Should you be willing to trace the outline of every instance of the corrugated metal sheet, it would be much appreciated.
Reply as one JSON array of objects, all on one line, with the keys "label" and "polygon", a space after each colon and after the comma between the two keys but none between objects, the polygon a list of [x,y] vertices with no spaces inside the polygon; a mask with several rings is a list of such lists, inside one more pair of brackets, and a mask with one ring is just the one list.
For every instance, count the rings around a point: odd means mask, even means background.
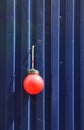
[{"label": "corrugated metal sheet", "polygon": [[[83,16],[84,10],[84,1],[82,0],[36,0],[0,0],[0,130],[84,130],[84,14]],[[32,96],[27,94],[23,89],[23,78],[27,75],[27,71],[31,66],[31,47],[33,44],[36,46],[35,53],[35,67],[39,70],[41,75],[44,79],[45,83],[45,88],[42,93],[36,96]]]}]

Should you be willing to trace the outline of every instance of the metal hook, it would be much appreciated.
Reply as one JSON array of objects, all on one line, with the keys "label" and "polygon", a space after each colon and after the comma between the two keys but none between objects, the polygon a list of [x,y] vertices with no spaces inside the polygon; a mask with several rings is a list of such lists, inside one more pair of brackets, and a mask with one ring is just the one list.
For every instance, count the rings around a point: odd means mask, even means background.
[{"label": "metal hook", "polygon": [[35,46],[33,44],[32,49],[32,68],[34,68],[34,50]]}]

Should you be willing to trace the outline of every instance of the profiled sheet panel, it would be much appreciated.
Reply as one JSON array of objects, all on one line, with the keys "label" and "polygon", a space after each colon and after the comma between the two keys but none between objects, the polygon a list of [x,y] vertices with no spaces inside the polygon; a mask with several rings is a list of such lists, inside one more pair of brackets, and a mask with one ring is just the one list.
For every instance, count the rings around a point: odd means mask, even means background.
[{"label": "profiled sheet panel", "polygon": [[66,84],[65,88],[66,86],[65,91],[65,124],[66,122],[65,129],[68,130],[74,130],[74,13],[75,3],[74,5],[75,1],[73,0],[70,1],[68,0],[66,2],[66,17],[65,32],[66,36],[65,34],[65,40],[66,38],[65,43],[65,84]]},{"label": "profiled sheet panel", "polygon": [[81,124],[81,130],[83,130],[84,128],[84,1],[82,0],[80,2],[80,110]]},{"label": "profiled sheet panel", "polygon": [[51,11],[51,126],[50,130],[59,130],[59,79],[60,81],[59,76],[59,58],[60,42],[60,38],[59,40],[60,36],[60,0],[52,0],[51,3],[51,8],[52,6]]},{"label": "profiled sheet panel", "polygon": [[16,76],[15,81],[15,87],[14,102],[14,120],[15,126],[14,124],[14,129],[17,130],[17,129],[20,130],[22,126],[21,117],[21,86],[22,88],[21,83],[21,60],[22,62],[21,55],[21,49],[22,43],[21,39],[22,41],[21,36],[21,22],[22,24],[21,17],[21,11],[22,13],[21,8],[21,1],[19,0],[17,1],[16,2],[16,11],[15,9],[16,15],[15,14],[16,20],[16,32],[15,30],[16,36],[16,41],[15,39],[16,44],[16,48],[15,48],[16,50],[15,63],[16,61],[15,66],[15,72]]},{"label": "profiled sheet panel", "polygon": [[7,106],[7,116],[6,121],[7,119],[7,126],[6,126],[7,128],[5,129],[10,130],[14,130],[14,100],[15,84],[15,0],[13,1],[14,0],[10,0],[10,3],[8,0],[6,4],[7,14],[6,12],[7,16],[7,24],[5,25],[7,25],[6,29],[7,27],[6,36],[6,84],[7,88],[6,86],[7,90],[6,98],[7,104],[6,104]]},{"label": "profiled sheet panel", "polygon": [[[82,0],[36,0],[0,0],[0,130],[83,130],[84,128],[84,68],[84,22],[84,1]],[[23,88],[23,81],[27,73],[27,69],[30,69],[31,63],[31,48],[34,43],[35,47],[35,66],[39,71],[45,82],[45,87],[43,91],[38,95],[33,96],[26,93]]]},{"label": "profiled sheet panel", "polygon": [[22,6],[21,12],[22,10],[21,19],[22,23],[21,24],[21,129],[24,130],[29,128],[27,127],[31,124],[28,124],[28,118],[30,114],[28,111],[28,107],[30,104],[28,103],[29,99],[29,95],[24,91],[23,87],[23,83],[24,79],[27,75],[28,71],[28,69],[30,66],[29,60],[30,58],[30,44],[29,40],[30,38],[29,23],[30,25],[29,16],[29,1],[26,0],[22,0],[22,3],[21,8]]},{"label": "profiled sheet panel", "polygon": [[[45,59],[44,55],[45,57],[45,31],[44,33],[45,27],[45,17],[44,19],[45,14],[44,10],[45,5],[45,1],[43,0],[40,1],[36,0],[35,1],[31,1],[30,4],[30,33],[31,37],[30,35],[31,48],[33,44],[34,46],[35,44],[35,68],[39,70],[40,74],[44,79],[45,75],[45,70],[44,65]],[[32,130],[35,129],[43,129],[45,126],[45,106],[44,108],[45,102],[44,104],[45,100],[44,97],[45,89],[42,93],[36,96],[37,95],[31,96],[30,97],[30,128],[28,128]],[[30,61],[31,63],[31,58]],[[33,126],[32,124],[33,121]]]},{"label": "profiled sheet panel", "polygon": [[81,53],[80,48],[81,44],[80,39],[81,41],[80,32],[80,25],[81,27],[80,20],[81,20],[80,17],[80,2],[79,0],[75,0],[75,5],[74,9],[75,7],[74,22],[74,129],[77,130],[81,129],[81,116],[80,112],[81,114],[81,108],[80,110],[81,106],[80,104],[81,102],[81,98],[79,97],[81,97],[80,93],[81,95],[80,90],[81,92],[81,87],[80,83],[81,79],[80,72],[81,64],[80,60],[81,62],[80,57]]},{"label": "profiled sheet panel", "polygon": [[51,0],[45,0],[45,128],[46,130],[50,130],[51,128],[51,113],[50,115],[51,111]]},{"label": "profiled sheet panel", "polygon": [[60,40],[59,53],[60,53],[59,56],[59,130],[63,129],[64,130],[65,128],[65,90],[66,86],[65,81],[65,32],[66,18],[66,0],[62,1],[64,0],[61,0],[60,3],[60,38],[59,42]]},{"label": "profiled sheet panel", "polygon": [[[35,60],[36,62],[35,67],[39,70],[40,74],[43,78],[45,81],[45,0],[37,0],[36,3],[36,36],[35,49],[35,53],[36,51],[35,56]],[[36,130],[38,129],[43,130],[43,129],[45,130],[45,90],[44,88],[43,92],[42,92],[38,95],[36,97]]]},{"label": "profiled sheet panel", "polygon": [[[37,4],[36,0],[35,1],[31,0],[30,3],[30,45],[31,49],[33,44],[34,46],[36,42],[36,4]],[[36,96],[34,95],[29,95],[30,99],[30,118],[29,116],[30,120],[30,128],[28,129],[32,130],[35,129],[36,130]],[[31,66],[31,58],[30,60],[30,68]],[[33,121],[33,126],[32,124]],[[36,50],[36,47],[35,48]],[[31,55],[31,52],[30,53]]]},{"label": "profiled sheet panel", "polygon": [[14,43],[15,45],[14,40],[14,14],[13,1],[11,0],[10,3],[5,1],[0,1],[0,63],[1,61],[0,70],[0,79],[1,85],[0,90],[1,88],[0,93],[0,107],[1,105],[0,110],[0,129],[7,130],[14,130],[14,100],[13,101],[14,97],[14,94],[13,87],[15,75],[14,72],[15,68],[14,57],[15,52]]},{"label": "profiled sheet panel", "polygon": [[[29,111],[29,107],[30,103],[28,102],[29,100],[29,95],[24,91],[23,87],[23,83],[25,76],[27,76],[28,69],[30,66],[30,61],[29,63],[30,55],[30,40],[29,42],[30,37],[29,24],[30,24],[29,17],[30,14],[29,13],[30,9],[29,11],[29,5],[30,5],[29,1],[25,0],[23,2],[23,0],[21,1],[17,1],[16,4],[16,78],[15,82],[16,80],[15,88],[14,109],[14,113],[15,129],[13,130],[25,130],[29,128],[29,124],[30,125],[28,120],[30,115]],[[24,9],[25,7],[25,11]]]},{"label": "profiled sheet panel", "polygon": [[2,0],[4,1],[0,1],[0,129],[6,130],[7,128],[7,91],[8,89],[6,83],[6,77],[7,79],[6,74],[6,54],[7,56],[6,51],[6,30],[7,32],[6,28],[6,24],[7,20],[6,15],[6,0]]}]

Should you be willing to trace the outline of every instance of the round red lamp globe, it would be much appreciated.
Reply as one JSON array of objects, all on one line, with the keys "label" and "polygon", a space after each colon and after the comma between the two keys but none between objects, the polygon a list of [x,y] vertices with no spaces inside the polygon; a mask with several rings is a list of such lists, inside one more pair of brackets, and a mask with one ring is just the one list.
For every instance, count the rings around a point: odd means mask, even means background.
[{"label": "round red lamp globe", "polygon": [[24,89],[28,94],[32,94],[33,95],[38,94],[43,90],[44,86],[44,81],[40,75],[39,76],[39,71],[34,69],[31,69],[28,74],[24,80],[23,84],[24,88]]}]

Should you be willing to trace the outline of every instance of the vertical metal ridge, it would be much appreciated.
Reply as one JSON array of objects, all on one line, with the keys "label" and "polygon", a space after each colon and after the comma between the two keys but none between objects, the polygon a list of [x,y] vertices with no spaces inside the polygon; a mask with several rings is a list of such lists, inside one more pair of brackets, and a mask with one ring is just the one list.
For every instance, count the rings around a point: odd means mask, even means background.
[{"label": "vertical metal ridge", "polygon": [[[34,1],[32,0],[30,2],[30,37],[31,35],[30,40],[30,44],[31,48],[33,44],[34,46],[36,42],[36,7],[37,1],[35,0]],[[34,130],[32,129],[36,130],[36,95],[30,95],[30,130]],[[31,65],[31,58],[30,60],[30,67]],[[33,122],[33,126],[32,124]]]},{"label": "vertical metal ridge", "polygon": [[[13,0],[13,92],[15,92],[15,50],[16,44],[15,46],[16,42],[16,0]],[[12,130],[14,130],[15,123],[14,118],[14,93],[13,96],[13,119]]]},{"label": "vertical metal ridge", "polygon": [[15,50],[16,44],[15,46],[16,42],[16,0],[13,0],[13,20],[14,18],[13,23],[14,23],[13,26],[13,79],[14,77],[13,84],[13,92],[15,92]]},{"label": "vertical metal ridge", "polygon": [[73,32],[73,37],[72,44],[73,42],[72,46],[73,50],[72,51],[72,60],[73,64],[72,62],[73,66],[72,71],[72,76],[73,84],[72,82],[73,88],[73,100],[72,98],[73,102],[72,100],[73,104],[73,109],[72,107],[73,111],[72,113],[73,115],[73,119],[72,117],[73,124],[73,128],[72,129],[74,130],[75,128],[75,126],[74,119],[75,121],[74,116],[74,61],[75,63],[74,58],[74,49],[75,45],[73,44],[75,44],[74,39],[74,31],[75,17],[75,0],[73,0],[73,26],[72,24]]},{"label": "vertical metal ridge", "polygon": [[52,0],[51,3],[51,10],[52,8],[51,13],[51,42],[52,46],[51,50],[52,48],[51,55],[52,56],[51,63],[52,64],[51,67],[52,68],[51,71],[52,80],[51,93],[52,91],[51,95],[52,99],[51,97],[51,130],[57,130],[55,129],[59,130],[59,80],[60,82],[59,75],[59,61],[60,63],[59,59],[60,55],[59,56],[60,50],[60,0]]},{"label": "vertical metal ridge", "polygon": [[65,104],[66,102],[66,108],[65,106],[66,110],[66,130],[69,129],[67,130],[72,130],[70,129],[74,130],[74,43],[75,45],[74,38],[74,10],[75,6],[74,4],[74,0],[68,1],[70,0],[66,1],[66,24],[65,28],[66,26],[65,32],[66,30],[66,35],[65,54],[66,59],[65,60],[66,62],[65,67],[66,71],[65,69],[66,79],[65,77],[66,81],[66,100]]},{"label": "vertical metal ridge", "polygon": [[16,43],[15,50],[16,48],[15,53],[16,51],[15,58],[15,71],[16,75],[15,82],[15,86],[14,101],[14,120],[15,124],[14,127],[15,125],[14,129],[17,130],[17,129],[20,130],[22,129],[22,124],[23,126],[22,122],[22,118],[21,120],[22,114],[22,110],[21,106],[22,108],[21,104],[22,106],[21,101],[22,101],[21,96],[21,89],[22,91],[21,86],[22,88],[21,84],[22,86],[21,81],[22,77],[21,73],[22,74],[21,72],[22,66],[21,62],[22,64],[22,59],[21,55],[22,57],[21,53],[22,55],[21,51],[22,43],[22,39],[21,35],[22,37],[22,31],[21,33],[22,29],[22,1],[18,0],[17,2],[16,0],[16,31],[15,29],[16,33],[15,31],[16,35]]},{"label": "vertical metal ridge", "polygon": [[60,48],[59,61],[59,130],[65,130],[65,112],[66,114],[65,107],[65,90],[66,86],[65,81],[65,26],[66,20],[65,22],[66,16],[66,0],[62,1],[64,0],[60,0],[60,46],[59,50]]},{"label": "vertical metal ridge", "polygon": [[80,70],[81,64],[80,60],[81,62],[80,58],[81,60],[80,56],[81,58],[80,54],[81,56],[80,49],[81,44],[80,40],[81,42],[80,35],[81,37],[80,32],[81,32],[80,29],[81,31],[80,26],[80,19],[81,21],[80,16],[80,1],[78,0],[74,0],[75,4],[74,9],[75,14],[74,15],[74,129],[78,130],[81,129],[81,111],[80,107],[81,101],[80,102],[81,96],[81,88],[80,81],[81,79],[80,72],[81,74]]},{"label": "vertical metal ridge", "polygon": [[[45,77],[44,78],[45,74],[45,1],[41,0],[37,0],[36,3],[36,40],[35,44],[36,48],[36,52],[35,56],[36,62],[36,67],[40,72],[40,74],[44,79]],[[45,104],[43,97],[45,92],[44,91],[46,90],[43,90],[40,94],[36,95],[36,130],[38,129],[43,130],[45,127],[45,115],[42,114],[45,114],[45,106],[44,102]]]},{"label": "vertical metal ridge", "polygon": [[[30,52],[31,46],[31,0],[28,0],[28,22],[29,20],[28,25],[28,47],[29,53],[32,53]],[[30,116],[31,111],[30,113],[31,109],[30,111],[30,105],[31,99],[29,95],[28,104],[28,130],[32,130],[29,128],[31,128],[30,125],[30,118],[31,114]],[[30,69],[30,64],[31,66],[30,62],[31,62],[30,58],[30,54],[28,56],[28,69]]]},{"label": "vertical metal ridge", "polygon": [[30,95],[29,97],[28,93],[25,92],[23,87],[24,87],[23,85],[24,79],[27,75],[27,72],[30,67],[30,53],[31,55],[30,48],[30,9],[31,5],[30,4],[30,0],[29,1],[25,0],[22,0],[21,7],[22,7],[21,10],[21,56],[20,54],[21,58],[21,97],[20,95],[21,101],[21,124],[20,123],[21,130],[30,129]]},{"label": "vertical metal ridge", "polygon": [[45,0],[45,129],[47,130],[51,130],[51,95],[50,97],[51,93],[51,0]]},{"label": "vertical metal ridge", "polygon": [[[44,83],[45,85],[45,0],[43,0],[43,75]],[[46,115],[45,110],[45,87],[46,87],[44,84],[43,96],[43,130],[45,130],[45,113]]]},{"label": "vertical metal ridge", "polygon": [[80,35],[79,33],[80,37],[80,43],[79,41],[80,47],[80,122],[81,130],[83,130],[84,128],[84,1],[82,0],[80,0],[80,18],[79,16],[80,20],[79,18],[80,22]]},{"label": "vertical metal ridge", "polygon": [[[9,1],[6,1],[6,19],[7,17],[6,26],[6,30],[7,28],[6,35],[6,44],[5,42],[6,46],[6,66],[5,64],[6,68],[6,73],[5,71],[6,75],[6,87],[7,91],[6,96],[6,107],[7,105],[6,110],[6,129],[14,130],[14,95],[13,91],[14,93],[13,88],[14,80],[15,76],[14,78],[14,72],[13,74],[14,69],[13,66],[15,65],[15,61],[14,63],[13,61],[15,57],[14,56],[14,51],[12,50],[16,50],[15,49],[13,45],[14,45],[13,39],[14,33],[13,26],[14,28],[14,11],[13,4],[13,0],[10,0],[10,4]],[[3,54],[4,56],[4,53]]]}]

